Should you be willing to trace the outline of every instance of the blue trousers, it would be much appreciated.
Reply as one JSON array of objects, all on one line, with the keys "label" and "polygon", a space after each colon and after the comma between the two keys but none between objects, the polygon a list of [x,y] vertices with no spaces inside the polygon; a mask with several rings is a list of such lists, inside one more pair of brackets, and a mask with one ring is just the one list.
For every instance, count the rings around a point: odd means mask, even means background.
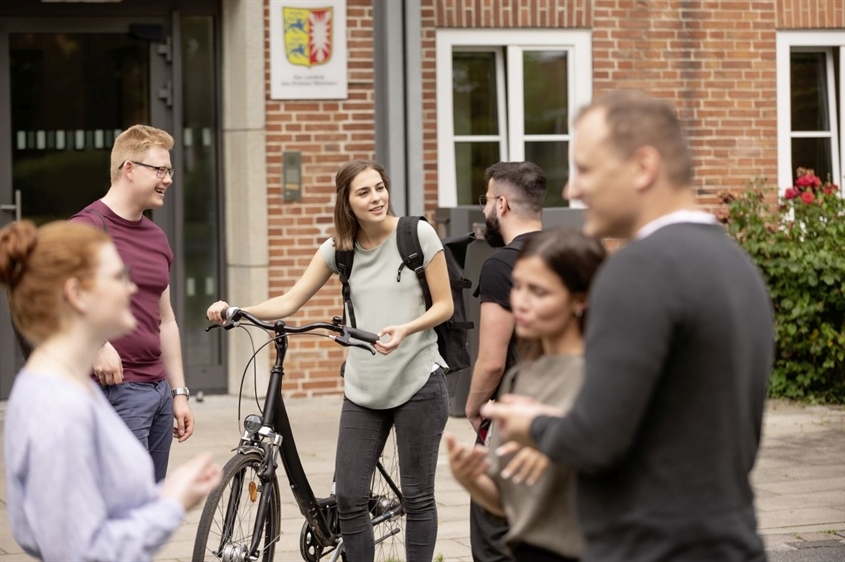
[{"label": "blue trousers", "polygon": [[391,427],[395,425],[400,471],[400,487],[406,501],[406,538],[407,562],[431,562],[434,553],[438,522],[434,495],[435,477],[439,446],[448,417],[448,392],[444,372],[439,368],[421,389],[407,402],[395,408],[380,410],[364,408],[344,398],[340,422],[336,460],[336,492],[342,534],[347,558],[355,562],[368,562],[374,559],[374,539],[368,506],[370,485],[376,462],[383,449]]},{"label": "blue trousers", "polygon": [[170,386],[167,379],[151,383],[125,382],[118,385],[101,387],[106,397],[127,426],[149,452],[153,461],[156,481],[161,481],[166,475],[171,444],[173,439],[173,404]]}]

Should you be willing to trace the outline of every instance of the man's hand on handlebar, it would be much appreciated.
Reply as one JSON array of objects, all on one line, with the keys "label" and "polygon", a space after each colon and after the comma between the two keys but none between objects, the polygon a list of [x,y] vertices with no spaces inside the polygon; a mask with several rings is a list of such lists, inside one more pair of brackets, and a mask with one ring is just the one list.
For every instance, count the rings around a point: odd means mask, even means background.
[{"label": "man's hand on handlebar", "polygon": [[216,302],[209,306],[206,316],[208,320],[217,324],[223,325],[227,319],[223,317],[223,314],[230,305],[224,301],[221,300]]}]

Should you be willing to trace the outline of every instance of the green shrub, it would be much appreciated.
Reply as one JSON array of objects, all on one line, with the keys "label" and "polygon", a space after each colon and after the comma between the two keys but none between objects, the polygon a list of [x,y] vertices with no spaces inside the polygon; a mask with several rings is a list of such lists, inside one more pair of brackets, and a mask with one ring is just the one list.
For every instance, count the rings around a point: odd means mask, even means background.
[{"label": "green shrub", "polygon": [[741,194],[719,193],[723,205],[716,213],[732,235],[758,265],[767,281],[775,312],[776,355],[769,390],[771,396],[803,399],[816,402],[845,403],[845,201],[836,185],[829,181],[822,183],[812,170],[799,168],[795,186],[787,189],[777,206],[770,203],[777,194],[765,186],[765,180],[754,180]]}]

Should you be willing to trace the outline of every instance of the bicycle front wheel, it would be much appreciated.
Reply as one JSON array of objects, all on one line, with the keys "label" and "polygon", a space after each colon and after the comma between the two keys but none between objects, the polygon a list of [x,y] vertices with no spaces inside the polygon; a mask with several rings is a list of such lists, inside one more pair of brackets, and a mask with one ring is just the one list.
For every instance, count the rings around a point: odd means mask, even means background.
[{"label": "bicycle front wheel", "polygon": [[275,474],[265,485],[258,477],[261,467],[262,453],[253,451],[244,454],[239,452],[225,464],[221,483],[206,501],[199,524],[193,552],[193,562],[232,562],[238,560],[251,560],[249,551],[256,525],[259,503],[263,495],[268,495],[268,503],[263,525],[260,526],[260,537],[258,549],[258,559],[264,562],[272,562],[280,533],[280,494]]}]

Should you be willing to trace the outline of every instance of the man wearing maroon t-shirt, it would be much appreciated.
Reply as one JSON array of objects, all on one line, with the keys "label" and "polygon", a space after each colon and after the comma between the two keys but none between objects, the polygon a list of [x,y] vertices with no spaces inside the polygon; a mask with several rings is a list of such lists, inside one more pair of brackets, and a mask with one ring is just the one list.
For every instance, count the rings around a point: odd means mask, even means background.
[{"label": "man wearing maroon t-shirt", "polygon": [[169,153],[174,139],[166,132],[149,126],[135,125],[116,137],[111,154],[111,187],[105,196],[71,217],[71,221],[88,223],[105,230],[112,238],[138,289],[132,297],[131,308],[138,325],[132,333],[117,340],[105,342],[94,366],[94,374],[113,407],[150,453],[154,463],[156,480],[162,480],[166,474],[171,442],[176,437],[181,443],[190,437],[194,428],[193,415],[188,404],[189,394],[184,378],[179,331],[171,304],[169,283],[173,254],[163,230],[142,214],[145,210],[162,207],[166,192],[172,183],[173,170]]}]

